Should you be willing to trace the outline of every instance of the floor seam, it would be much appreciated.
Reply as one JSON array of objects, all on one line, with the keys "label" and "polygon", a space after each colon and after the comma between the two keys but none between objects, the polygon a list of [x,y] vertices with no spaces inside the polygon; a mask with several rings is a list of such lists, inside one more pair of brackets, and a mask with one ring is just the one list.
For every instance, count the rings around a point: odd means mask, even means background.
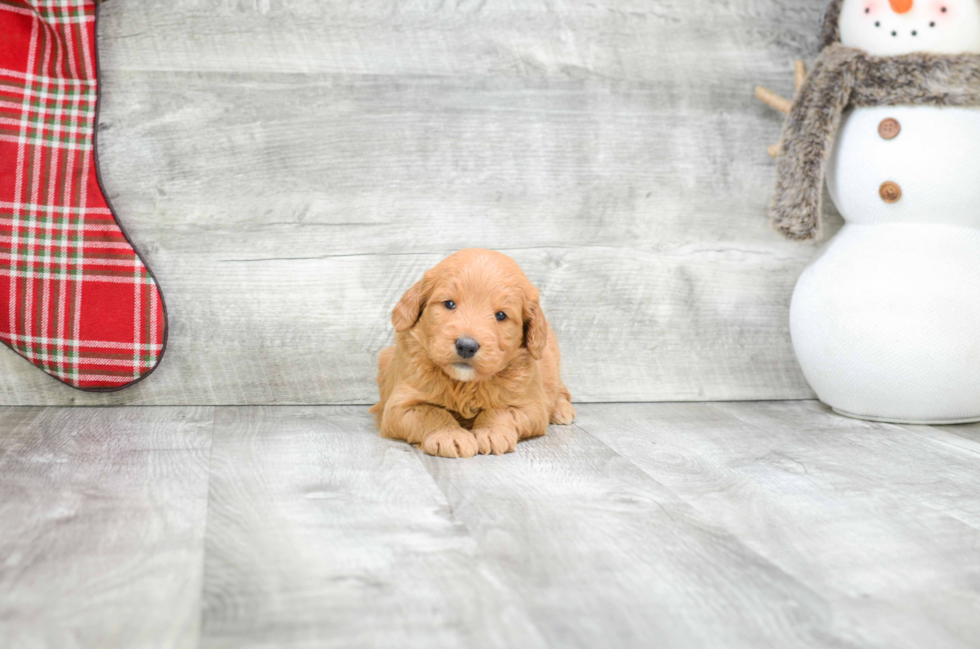
[{"label": "floor seam", "polygon": [[200,575],[201,575],[199,609],[196,648],[202,649],[204,636],[204,625],[206,588],[208,528],[211,506],[211,496],[212,466],[218,407],[211,407],[211,420],[210,439],[206,469],[206,481],[205,504],[203,521]]},{"label": "floor seam", "polygon": [[[423,451],[413,446],[415,458],[429,477],[438,492],[444,500],[452,522],[464,530],[466,535],[472,542],[477,554],[477,559],[481,565],[482,569],[492,574],[495,582],[505,587],[509,593],[513,594],[514,598],[518,601],[526,604],[528,600],[521,593],[512,587],[506,576],[500,574],[495,570],[492,562],[484,550],[478,538],[464,521],[458,517],[448,493],[442,488],[425,461],[426,457]],[[529,615],[527,619],[541,640],[543,646],[551,646],[547,636],[533,617]],[[443,461],[460,462],[470,461],[467,459],[459,459],[435,458]]]}]

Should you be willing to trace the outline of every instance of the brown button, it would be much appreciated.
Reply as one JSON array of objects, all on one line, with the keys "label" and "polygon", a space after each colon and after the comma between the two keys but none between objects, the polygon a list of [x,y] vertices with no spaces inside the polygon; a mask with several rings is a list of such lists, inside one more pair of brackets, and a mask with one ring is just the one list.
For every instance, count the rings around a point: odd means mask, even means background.
[{"label": "brown button", "polygon": [[901,125],[896,119],[890,118],[886,118],[879,124],[878,131],[881,137],[886,140],[891,140],[897,137],[901,130]]},{"label": "brown button", "polygon": [[890,181],[886,181],[880,186],[879,193],[883,201],[887,203],[897,203],[902,197],[902,191],[900,187],[897,183]]}]

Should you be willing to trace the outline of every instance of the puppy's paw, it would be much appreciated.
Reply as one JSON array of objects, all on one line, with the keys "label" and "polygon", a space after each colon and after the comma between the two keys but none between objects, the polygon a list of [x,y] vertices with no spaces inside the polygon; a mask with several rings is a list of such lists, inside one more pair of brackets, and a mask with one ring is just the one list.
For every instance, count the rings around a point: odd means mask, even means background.
[{"label": "puppy's paw", "polygon": [[446,429],[429,434],[422,444],[422,449],[430,455],[449,458],[470,458],[476,455],[479,449],[476,439],[473,434],[461,428],[455,429]]},{"label": "puppy's paw", "polygon": [[481,454],[488,454],[501,455],[515,451],[518,440],[518,435],[516,430],[500,427],[495,428],[484,428],[473,430]]},{"label": "puppy's paw", "polygon": [[573,422],[576,415],[575,409],[569,401],[562,396],[558,401],[555,410],[551,415],[550,422],[557,425],[569,425]]}]

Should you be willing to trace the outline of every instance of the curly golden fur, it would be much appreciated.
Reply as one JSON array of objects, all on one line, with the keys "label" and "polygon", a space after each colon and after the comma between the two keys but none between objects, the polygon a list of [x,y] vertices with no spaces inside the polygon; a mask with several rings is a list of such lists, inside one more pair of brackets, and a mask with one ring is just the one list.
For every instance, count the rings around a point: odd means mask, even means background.
[{"label": "curly golden fur", "polygon": [[[570,424],[576,414],[560,375],[560,352],[554,333],[542,312],[538,291],[515,262],[501,253],[471,248],[452,255],[427,272],[402,298],[392,312],[392,322],[396,330],[395,345],[380,352],[378,380],[381,399],[372,409],[383,437],[404,440],[432,455],[455,458],[514,452],[518,440],[545,435],[549,423]],[[469,359],[457,350],[457,340],[475,340],[480,349]]]}]

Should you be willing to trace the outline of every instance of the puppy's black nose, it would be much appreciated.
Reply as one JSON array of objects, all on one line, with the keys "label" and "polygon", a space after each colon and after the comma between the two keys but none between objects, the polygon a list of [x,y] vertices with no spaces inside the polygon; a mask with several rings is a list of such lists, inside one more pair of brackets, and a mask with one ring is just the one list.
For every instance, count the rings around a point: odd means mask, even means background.
[{"label": "puppy's black nose", "polygon": [[480,347],[479,342],[467,337],[461,337],[457,339],[455,344],[458,355],[464,359],[469,359],[475,356]]}]

